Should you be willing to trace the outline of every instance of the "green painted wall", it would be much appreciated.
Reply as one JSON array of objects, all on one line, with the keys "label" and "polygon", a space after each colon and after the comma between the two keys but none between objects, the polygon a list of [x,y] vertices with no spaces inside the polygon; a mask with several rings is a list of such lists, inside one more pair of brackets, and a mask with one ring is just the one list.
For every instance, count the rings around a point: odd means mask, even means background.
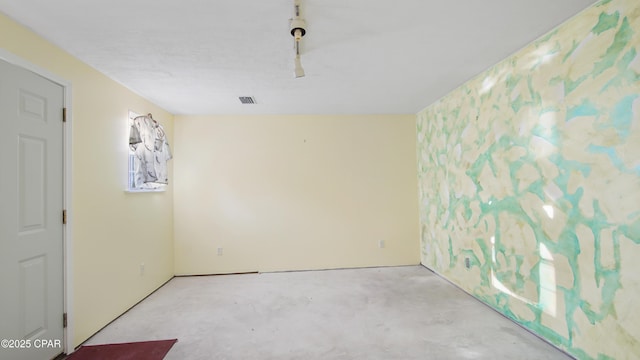
[{"label": "green painted wall", "polygon": [[418,114],[418,152],[422,262],[491,306],[579,358],[640,359],[640,0],[614,0],[599,2],[558,28],[454,91]]}]

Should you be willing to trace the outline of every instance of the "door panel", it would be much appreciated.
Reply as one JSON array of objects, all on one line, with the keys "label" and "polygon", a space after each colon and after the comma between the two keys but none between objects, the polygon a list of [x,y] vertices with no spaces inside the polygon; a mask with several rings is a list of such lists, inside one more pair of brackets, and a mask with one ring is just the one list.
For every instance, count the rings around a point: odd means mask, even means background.
[{"label": "door panel", "polygon": [[21,316],[23,324],[23,328],[21,332],[26,339],[35,338],[47,331],[46,303],[42,300],[46,299],[46,290],[47,286],[46,271],[46,255],[42,255],[31,259],[20,261],[20,299],[23,304]]},{"label": "door panel", "polygon": [[18,204],[19,226],[20,234],[30,231],[46,231],[45,217],[46,201],[45,203],[46,185],[45,167],[46,163],[45,151],[46,147],[46,140],[42,139],[30,138],[23,136],[18,136],[18,189],[19,199]]},{"label": "door panel", "polygon": [[0,295],[0,339],[21,340],[13,345],[22,345],[22,348],[0,348],[0,359],[51,359],[63,351],[61,347],[42,347],[36,340],[59,340],[59,344],[63,343],[63,229],[62,220],[63,198],[63,130],[62,115],[64,91],[63,87],[29,71],[0,60]]}]

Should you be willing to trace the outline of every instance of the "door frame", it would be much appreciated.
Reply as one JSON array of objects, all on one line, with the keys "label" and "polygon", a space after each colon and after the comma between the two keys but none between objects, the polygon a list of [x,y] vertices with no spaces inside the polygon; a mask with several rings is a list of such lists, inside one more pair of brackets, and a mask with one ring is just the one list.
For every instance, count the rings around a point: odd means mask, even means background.
[{"label": "door frame", "polygon": [[63,352],[69,354],[74,351],[73,340],[73,327],[74,323],[73,310],[73,295],[72,238],[73,221],[72,200],[72,119],[73,110],[71,112],[72,100],[71,82],[0,47],[0,60],[3,60],[13,65],[23,68],[45,78],[63,87],[64,106],[66,109],[66,121],[63,126],[63,207],[67,212],[67,221],[63,228],[63,312],[67,314],[67,326],[63,330]]}]

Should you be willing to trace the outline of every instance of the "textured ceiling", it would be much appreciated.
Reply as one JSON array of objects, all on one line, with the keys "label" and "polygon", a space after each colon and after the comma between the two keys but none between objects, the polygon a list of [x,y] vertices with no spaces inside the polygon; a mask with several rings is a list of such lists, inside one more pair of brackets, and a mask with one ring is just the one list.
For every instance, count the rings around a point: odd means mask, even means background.
[{"label": "textured ceiling", "polygon": [[[306,77],[295,79],[293,74],[294,60],[293,40],[289,32],[289,20],[293,15],[293,0],[114,0],[108,1],[74,0],[0,0],[0,10],[100,71],[174,114],[283,114],[288,113],[327,114],[416,113],[466,81],[555,27],[591,4],[593,0],[462,0],[436,1],[414,0],[302,0],[302,16],[307,22],[307,34],[303,39],[301,50]],[[255,96],[257,105],[242,105],[237,96]]]}]

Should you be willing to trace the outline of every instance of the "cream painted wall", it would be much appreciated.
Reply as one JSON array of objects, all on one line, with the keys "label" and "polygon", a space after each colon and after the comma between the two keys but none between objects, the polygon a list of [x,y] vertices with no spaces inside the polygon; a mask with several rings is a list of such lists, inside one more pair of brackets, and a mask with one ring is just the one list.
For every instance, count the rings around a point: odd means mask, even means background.
[{"label": "cream painted wall", "polygon": [[[0,47],[72,83],[72,165],[73,169],[71,222],[73,257],[72,269],[73,285],[73,344],[79,344],[173,276],[173,250],[172,185],[166,193],[138,194],[125,193],[127,174],[127,148],[128,138],[127,115],[129,109],[141,113],[151,112],[164,126],[171,145],[173,130],[173,116],[123,87],[0,13]],[[146,274],[141,277],[139,268],[145,262]]]},{"label": "cream painted wall", "polygon": [[[416,264],[420,262],[415,141],[415,115],[361,116],[175,116],[175,274],[202,274]],[[380,240],[386,242],[383,250],[377,246]],[[223,255],[217,256],[217,248],[223,248]]]}]

